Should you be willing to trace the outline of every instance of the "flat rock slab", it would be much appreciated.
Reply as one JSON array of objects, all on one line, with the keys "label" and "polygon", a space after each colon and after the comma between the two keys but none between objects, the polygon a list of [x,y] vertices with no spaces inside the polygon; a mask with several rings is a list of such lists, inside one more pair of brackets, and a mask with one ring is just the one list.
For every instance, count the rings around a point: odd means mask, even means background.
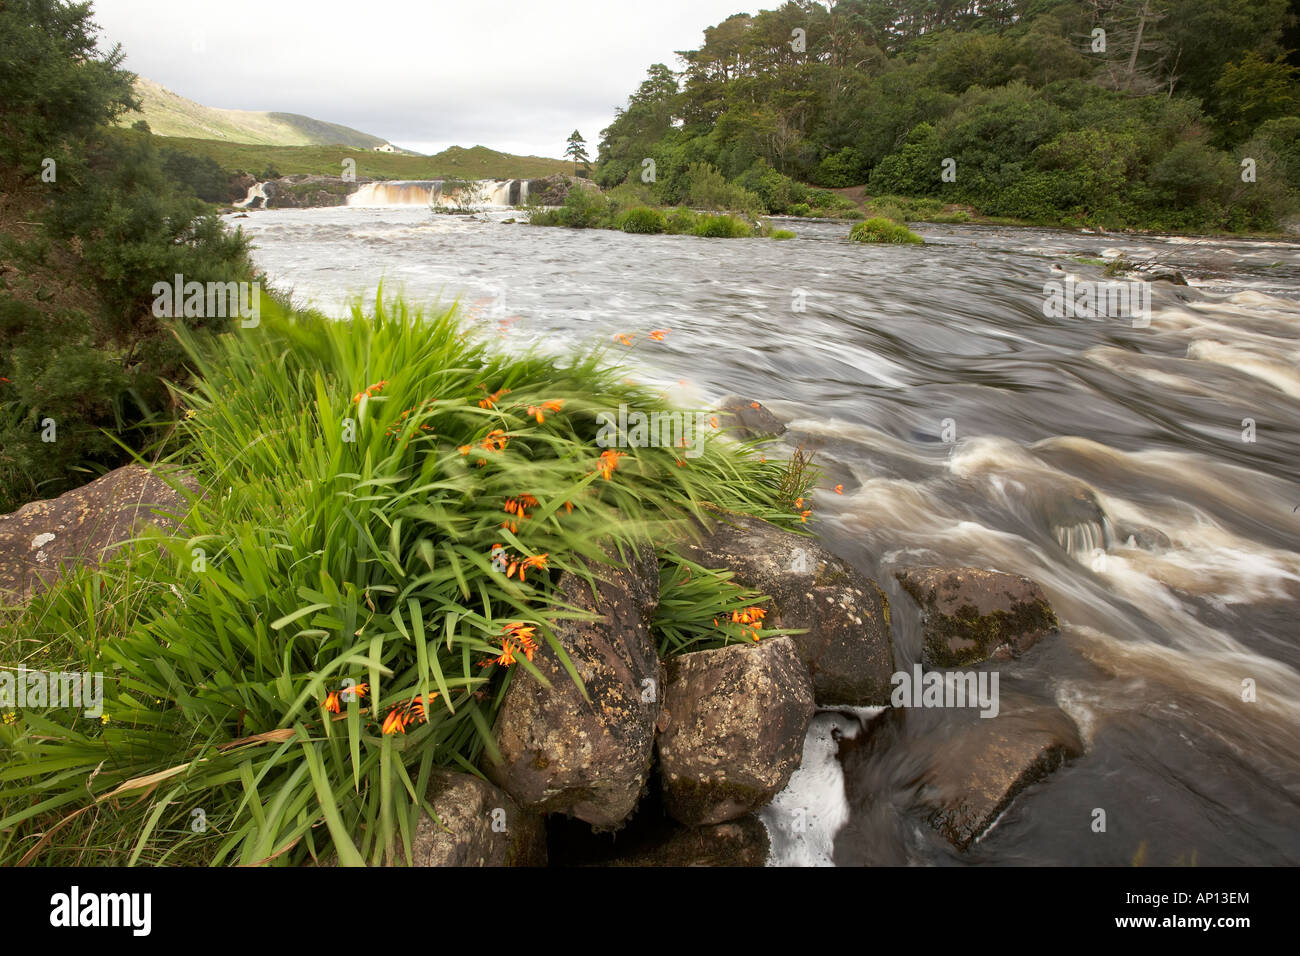
[{"label": "flat rock slab", "polygon": [[1056,615],[1040,587],[1029,578],[1005,572],[968,567],[918,567],[899,572],[895,577],[921,608],[923,619],[923,663],[931,667],[957,667],[992,659],[1005,660],[1014,658],[1059,627]]},{"label": "flat rock slab", "polygon": [[765,805],[784,787],[800,763],[804,737],[815,710],[809,677],[792,640],[779,636],[754,645],[737,645],[680,655],[668,660],[663,709],[659,719],[659,770],[665,808],[672,817],[691,826],[715,824],[743,816]]},{"label": "flat rock slab", "polygon": [[437,817],[436,821],[426,813],[421,816],[412,839],[412,864],[418,866],[496,867],[503,866],[546,866],[546,837],[544,823],[539,815],[524,811],[503,791],[471,774],[439,769],[432,772],[428,793],[429,802]]},{"label": "flat rock slab", "polygon": [[814,698],[819,706],[883,705],[889,703],[894,662],[888,600],[877,585],[813,540],[757,520],[729,518],[729,523],[718,523],[697,542],[679,545],[684,556],[707,568],[725,568],[733,572],[735,582],[770,596],[772,608],[765,622],[766,626],[807,630],[791,637],[812,678]]},{"label": "flat rock slab", "polygon": [[151,523],[170,530],[175,524],[168,514],[184,514],[189,504],[163,479],[143,467],[135,464],[114,470],[89,483],[53,499],[31,502],[13,513],[0,518],[0,601],[25,600],[54,581],[65,567],[84,562],[97,563],[105,559],[114,547],[137,536],[142,527]]},{"label": "flat rock slab", "polygon": [[633,812],[646,782],[653,754],[654,728],[661,707],[663,672],[649,628],[658,600],[658,564],[653,549],[645,548],[623,566],[593,566],[592,572],[600,578],[596,595],[586,581],[567,572],[558,583],[559,600],[601,616],[595,621],[560,621],[554,632],[584,683],[590,700],[586,700],[547,642],[535,654],[534,665],[552,684],[548,689],[517,665],[492,732],[503,759],[499,765],[484,757],[484,774],[527,809],[545,813],[567,813],[599,828],[616,828]]}]

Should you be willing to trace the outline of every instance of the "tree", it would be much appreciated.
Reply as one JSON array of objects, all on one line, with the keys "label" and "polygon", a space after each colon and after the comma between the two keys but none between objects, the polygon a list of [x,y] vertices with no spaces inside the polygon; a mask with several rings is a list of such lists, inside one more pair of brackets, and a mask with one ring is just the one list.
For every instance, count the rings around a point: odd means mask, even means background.
[{"label": "tree", "polygon": [[586,142],[579,131],[575,129],[568,139],[566,149],[564,153],[565,157],[570,157],[574,160],[575,176],[577,176],[579,162],[585,168],[589,167],[590,159],[585,148]]}]

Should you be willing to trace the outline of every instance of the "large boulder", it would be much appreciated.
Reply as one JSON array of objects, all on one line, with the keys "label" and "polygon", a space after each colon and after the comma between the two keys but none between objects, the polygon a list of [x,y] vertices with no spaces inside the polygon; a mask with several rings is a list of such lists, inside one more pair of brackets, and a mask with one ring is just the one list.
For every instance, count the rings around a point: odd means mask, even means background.
[{"label": "large boulder", "polygon": [[654,729],[661,705],[663,674],[649,626],[658,602],[658,564],[653,548],[645,547],[624,564],[591,567],[599,579],[595,595],[589,582],[566,571],[557,584],[560,601],[600,616],[597,620],[561,621],[554,632],[584,683],[589,699],[585,699],[549,644],[543,643],[532,662],[551,684],[547,688],[517,665],[492,732],[503,762],[485,761],[484,773],[526,808],[540,812],[569,814],[600,828],[617,828],[635,808],[649,773],[653,753]]},{"label": "large boulder", "polygon": [[898,572],[896,578],[923,611],[923,663],[932,667],[956,667],[991,659],[1014,659],[1042,638],[1058,630],[1056,615],[1039,586],[1029,578],[1004,572],[967,567],[954,568],[920,567]]},{"label": "large boulder", "polygon": [[437,768],[431,775],[426,797],[437,818],[422,814],[412,838],[412,864],[418,866],[544,866],[546,862],[546,835],[542,818],[537,814],[524,811],[503,791],[473,775]]},{"label": "large boulder", "polygon": [[678,546],[686,557],[706,567],[730,569],[736,582],[770,596],[773,609],[764,623],[770,627],[807,630],[791,636],[812,677],[814,698],[819,706],[888,704],[890,697],[894,659],[888,600],[878,586],[813,540],[754,519],[728,518],[731,523],[718,523],[700,540]]},{"label": "large boulder", "polygon": [[815,709],[809,676],[792,639],[779,636],[754,645],[742,644],[684,654],[668,660],[663,710],[659,718],[659,770],[665,808],[672,817],[691,826],[715,824],[740,817],[763,806],[784,788],[800,761],[804,738]]},{"label": "large boulder", "polygon": [[84,562],[95,564],[105,559],[114,548],[131,539],[148,523],[170,530],[189,508],[184,497],[167,481],[142,466],[133,464],[114,470],[89,483],[53,499],[31,502],[10,515],[0,516],[0,603],[24,600],[56,579],[65,567]]}]

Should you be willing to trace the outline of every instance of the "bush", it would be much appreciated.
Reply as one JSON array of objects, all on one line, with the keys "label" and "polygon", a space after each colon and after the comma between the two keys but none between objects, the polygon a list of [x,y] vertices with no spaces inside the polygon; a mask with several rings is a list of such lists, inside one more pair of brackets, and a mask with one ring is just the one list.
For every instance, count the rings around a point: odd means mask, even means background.
[{"label": "bush", "polygon": [[786,240],[796,238],[796,234],[792,231],[783,229],[778,229],[771,232],[770,237],[774,240]]},{"label": "bush", "polygon": [[[728,611],[764,600],[678,558],[666,546],[690,529],[702,503],[800,528],[795,498],[807,493],[807,479],[790,482],[788,466],[709,436],[691,460],[666,447],[599,453],[596,409],[668,409],[652,389],[629,386],[593,354],[570,360],[504,356],[473,340],[452,315],[423,316],[381,301],[372,315],[331,322],[267,309],[255,336],[224,338],[192,355],[200,373],[177,457],[200,485],[181,534],[158,533],[96,570],[77,571],[4,621],[4,631],[84,670],[105,672],[103,721],[74,709],[30,707],[0,725],[0,745],[11,755],[0,800],[0,863],[12,863],[60,819],[70,824],[43,852],[40,863],[68,863],[91,850],[97,863],[258,863],[289,867],[336,854],[343,864],[405,859],[431,767],[475,767],[485,754],[506,681],[536,674],[529,646],[553,642],[557,621],[572,616],[556,598],[554,575],[605,560],[602,542],[624,547],[655,539],[668,594],[650,628],[663,653],[722,645],[747,636]],[[513,564],[531,557],[526,575],[494,569],[496,544]],[[195,542],[211,542],[205,574],[193,571]],[[195,834],[187,822],[193,806],[204,807],[209,827]],[[338,424],[350,418],[357,427],[352,441]],[[412,716],[399,734],[392,714]],[[100,809],[67,820],[81,806]]]},{"label": "bush", "polygon": [[626,211],[619,216],[617,222],[618,228],[627,233],[649,234],[662,233],[666,232],[668,228],[667,219],[662,211],[647,207],[637,207]]},{"label": "bush", "polygon": [[556,210],[556,224],[572,228],[596,228],[603,225],[610,205],[600,190],[574,185],[570,190],[563,205]]},{"label": "bush", "polygon": [[835,188],[849,187],[863,183],[866,178],[864,174],[865,162],[860,153],[852,147],[844,147],[835,153],[829,154],[822,159],[817,168],[813,177],[814,181],[820,185]]},{"label": "bush", "polygon": [[742,187],[728,182],[716,168],[706,163],[692,163],[688,168],[686,179],[687,186],[686,197],[688,204],[696,208],[756,214],[763,210],[763,203],[757,195]]},{"label": "bush", "polygon": [[923,244],[922,238],[911,231],[905,226],[884,218],[876,217],[856,224],[850,231],[849,239],[856,242],[902,244]]},{"label": "bush", "polygon": [[799,202],[792,205],[789,209],[789,214],[798,217],[809,217],[812,213],[812,208],[806,203]]},{"label": "bush", "polygon": [[683,207],[678,207],[667,214],[667,230],[670,234],[679,235],[694,234],[700,217],[690,209]]},{"label": "bush", "polygon": [[729,215],[706,215],[701,218],[695,228],[696,236],[718,238],[736,238],[753,237],[755,228],[742,219]]}]

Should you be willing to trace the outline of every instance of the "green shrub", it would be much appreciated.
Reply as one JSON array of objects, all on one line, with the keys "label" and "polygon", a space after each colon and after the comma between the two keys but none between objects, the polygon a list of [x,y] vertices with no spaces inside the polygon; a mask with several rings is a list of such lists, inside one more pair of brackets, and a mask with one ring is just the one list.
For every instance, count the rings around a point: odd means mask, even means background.
[{"label": "green shrub", "polygon": [[696,226],[695,231],[696,236],[719,238],[735,238],[752,237],[754,233],[754,227],[744,220],[727,214],[702,216]]},{"label": "green shrub", "polygon": [[776,229],[769,236],[774,240],[786,240],[796,238],[796,234],[792,231],[783,229]]},{"label": "green shrub", "polygon": [[628,210],[621,214],[617,221],[618,228],[625,232],[630,233],[650,234],[667,232],[668,226],[667,219],[662,211],[647,207],[638,207]]},{"label": "green shrub", "polygon": [[679,207],[668,213],[666,223],[669,234],[679,235],[694,234],[700,217],[693,211],[684,207]]},{"label": "green shrub", "polygon": [[849,237],[852,241],[868,243],[919,244],[923,242],[922,238],[911,231],[905,226],[884,218],[878,217],[857,223],[850,231]]},{"label": "green shrub", "polygon": [[558,224],[572,228],[596,228],[602,226],[609,209],[609,204],[606,198],[599,190],[575,184],[570,190],[563,205],[556,210]]},{"label": "green shrub", "polygon": [[812,208],[806,203],[799,202],[790,206],[789,211],[790,215],[798,217],[809,217],[812,213]]}]

